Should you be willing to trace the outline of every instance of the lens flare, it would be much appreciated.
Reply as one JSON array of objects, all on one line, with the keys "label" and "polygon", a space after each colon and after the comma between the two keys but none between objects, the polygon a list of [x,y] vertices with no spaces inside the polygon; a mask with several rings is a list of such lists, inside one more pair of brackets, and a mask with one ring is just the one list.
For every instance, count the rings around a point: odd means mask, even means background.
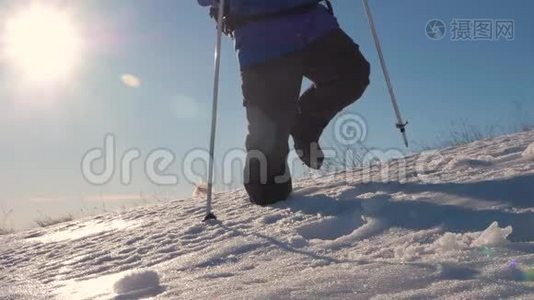
[{"label": "lens flare", "polygon": [[534,268],[532,268],[523,272],[525,282],[526,281],[530,281],[528,282],[533,281],[534,283]]},{"label": "lens flare", "polygon": [[530,282],[534,282],[534,267],[525,268],[520,265],[518,261],[516,259],[512,260],[508,263],[508,268],[513,270],[517,272],[519,272],[519,279],[522,281]]}]

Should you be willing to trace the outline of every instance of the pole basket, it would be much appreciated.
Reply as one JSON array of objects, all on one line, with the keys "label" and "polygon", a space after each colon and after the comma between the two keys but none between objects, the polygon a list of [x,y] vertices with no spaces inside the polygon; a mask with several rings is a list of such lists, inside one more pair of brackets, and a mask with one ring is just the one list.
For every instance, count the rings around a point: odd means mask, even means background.
[{"label": "pole basket", "polygon": [[214,214],[210,212],[210,213],[207,214],[204,219],[203,222],[208,222],[212,221],[217,220],[217,218]]}]

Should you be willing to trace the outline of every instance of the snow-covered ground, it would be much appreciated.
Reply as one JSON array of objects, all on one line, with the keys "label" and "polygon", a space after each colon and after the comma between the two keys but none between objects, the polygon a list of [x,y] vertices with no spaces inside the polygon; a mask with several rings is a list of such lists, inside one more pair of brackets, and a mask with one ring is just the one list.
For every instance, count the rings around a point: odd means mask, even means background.
[{"label": "snow-covered ground", "polygon": [[243,190],[216,195],[215,209],[220,221],[209,224],[201,223],[205,211],[201,200],[188,199],[75,221],[44,229],[37,229],[0,237],[0,299],[133,299],[147,297],[162,299],[257,299],[269,298],[322,299],[396,299],[417,298],[487,299],[508,298],[534,299],[534,132],[527,132],[415,156],[389,163],[389,180],[378,180],[385,166],[345,173],[331,174],[299,182],[291,200],[266,208],[251,206]]}]

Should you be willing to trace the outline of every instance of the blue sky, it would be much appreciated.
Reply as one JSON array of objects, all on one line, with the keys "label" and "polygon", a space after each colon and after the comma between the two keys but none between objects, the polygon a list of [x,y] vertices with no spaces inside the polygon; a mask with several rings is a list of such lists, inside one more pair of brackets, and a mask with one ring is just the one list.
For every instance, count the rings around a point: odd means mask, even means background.
[{"label": "blue sky", "polygon": [[[40,215],[52,215],[98,207],[107,209],[140,202],[138,195],[167,195],[171,198],[189,196],[192,188],[179,171],[181,160],[192,149],[208,147],[214,39],[214,24],[207,16],[207,11],[192,1],[158,0],[131,0],[127,1],[77,1],[69,5],[85,43],[82,61],[66,85],[52,91],[29,87],[22,93],[10,92],[19,83],[6,71],[5,62],[0,61],[0,103],[3,115],[0,119],[0,208],[14,210],[13,226],[19,226]],[[534,121],[534,37],[533,2],[528,0],[498,1],[475,1],[371,0],[371,5],[402,112],[410,122],[408,134],[413,147],[431,144],[455,122],[463,120],[480,127],[497,124],[503,126],[525,121]],[[333,0],[340,24],[355,40],[373,66],[372,83],[363,98],[348,109],[364,116],[369,129],[368,146],[381,149],[402,148],[402,142],[394,126],[394,117],[361,1]],[[179,175],[180,183],[174,187],[157,187],[143,175],[141,161],[135,165],[132,185],[123,186],[116,175],[107,185],[93,186],[84,181],[80,168],[81,157],[91,148],[101,147],[106,133],[115,134],[118,155],[131,148],[139,148],[143,159],[155,149],[166,148],[174,152],[177,160],[169,170]],[[225,39],[223,46],[221,92],[217,146],[219,155],[230,149],[242,147],[246,130],[238,70],[231,40]],[[426,21],[436,18],[450,23],[454,19],[515,19],[515,41],[451,41],[449,36],[439,41],[429,40],[425,34]],[[138,89],[125,86],[121,80],[123,74],[133,74],[142,80]],[[23,1],[0,1],[1,20],[6,18],[6,7],[24,7]],[[39,105],[40,101],[52,104]]]}]

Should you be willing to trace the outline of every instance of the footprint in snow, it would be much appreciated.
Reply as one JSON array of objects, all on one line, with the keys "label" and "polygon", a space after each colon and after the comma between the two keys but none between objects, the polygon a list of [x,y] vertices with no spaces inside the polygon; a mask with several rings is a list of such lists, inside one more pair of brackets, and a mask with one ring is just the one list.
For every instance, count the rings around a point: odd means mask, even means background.
[{"label": "footprint in snow", "polygon": [[363,216],[371,216],[379,214],[387,205],[391,198],[389,194],[380,193],[375,193],[363,194],[357,199],[338,201],[332,199],[334,208],[325,209],[325,216],[318,221],[301,226],[296,230],[303,238],[307,239],[334,240],[351,234],[367,223],[364,220]]}]

